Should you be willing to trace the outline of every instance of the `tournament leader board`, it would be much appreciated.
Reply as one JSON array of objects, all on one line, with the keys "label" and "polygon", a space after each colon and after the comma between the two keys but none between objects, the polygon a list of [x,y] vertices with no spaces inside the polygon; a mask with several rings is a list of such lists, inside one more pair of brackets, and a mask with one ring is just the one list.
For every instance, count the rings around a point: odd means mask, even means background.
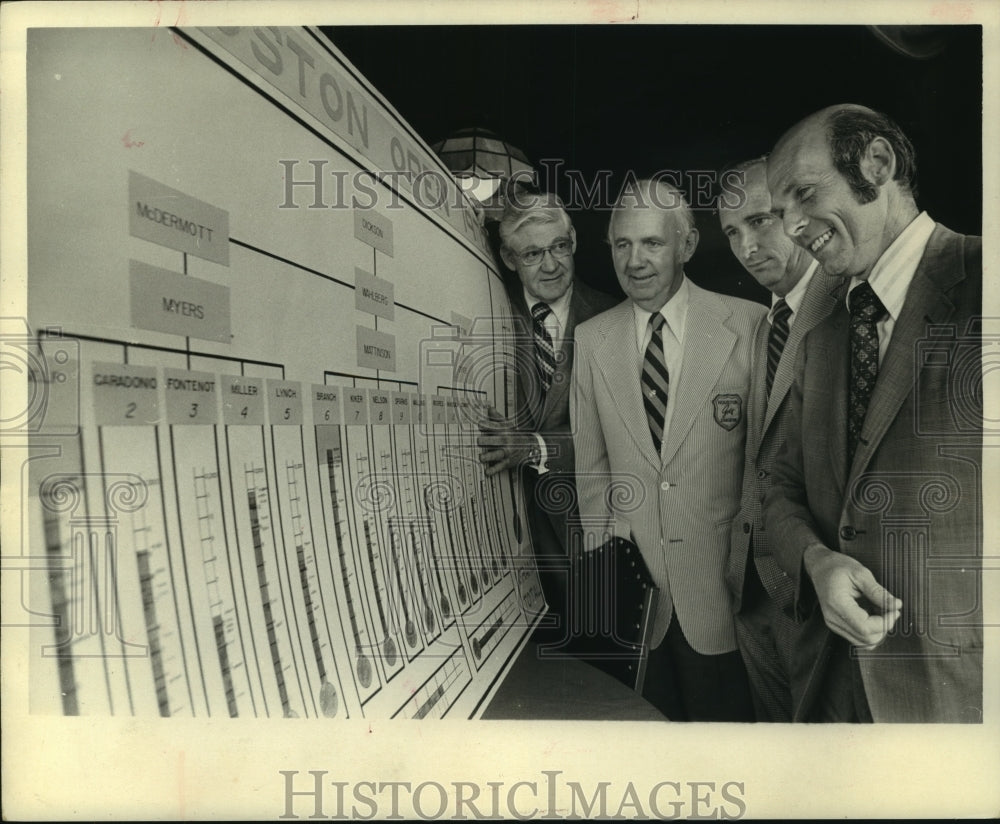
[{"label": "tournament leader board", "polygon": [[428,147],[319,32],[306,28],[193,30],[87,29],[28,32],[28,316],[18,326],[5,319],[5,339],[19,344],[28,375],[25,448],[15,454],[24,489],[21,520],[23,597],[19,625],[28,628],[31,711],[75,715],[386,718],[476,717],[545,609],[524,524],[522,491],[508,474],[487,479],[477,459],[476,424],[490,406],[513,414],[511,314],[489,247],[471,206]]}]

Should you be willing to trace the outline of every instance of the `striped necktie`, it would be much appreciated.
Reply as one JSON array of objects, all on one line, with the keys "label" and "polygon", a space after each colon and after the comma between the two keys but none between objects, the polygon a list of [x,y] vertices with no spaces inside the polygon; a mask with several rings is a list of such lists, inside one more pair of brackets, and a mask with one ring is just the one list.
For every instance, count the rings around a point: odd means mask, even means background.
[{"label": "striped necktie", "polygon": [[552,338],[544,323],[545,318],[551,313],[551,307],[542,301],[532,306],[531,311],[533,322],[533,334],[536,357],[536,362],[544,392],[548,392],[551,385],[556,366],[555,352]]},{"label": "striped necktie", "polygon": [[776,304],[768,339],[766,379],[766,388],[767,396],[770,396],[774,378],[789,332],[789,322],[793,312],[785,300],[781,297]]},{"label": "striped necktie", "polygon": [[666,367],[663,349],[662,330],[665,319],[661,313],[656,312],[649,319],[651,334],[650,340],[645,350],[641,380],[643,401],[655,451],[659,455],[662,443],[666,408],[669,391],[669,375]]},{"label": "striped necktie", "polygon": [[868,282],[865,281],[853,289],[849,296],[850,318],[850,373],[848,419],[848,466],[850,466],[859,441],[869,402],[877,380],[879,363],[879,341],[877,323],[886,313],[886,309]]}]

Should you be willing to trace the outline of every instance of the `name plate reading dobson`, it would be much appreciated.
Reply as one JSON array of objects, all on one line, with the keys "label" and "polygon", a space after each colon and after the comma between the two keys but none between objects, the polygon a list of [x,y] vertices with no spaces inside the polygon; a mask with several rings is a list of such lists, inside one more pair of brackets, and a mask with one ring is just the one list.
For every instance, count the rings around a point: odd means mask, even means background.
[{"label": "name plate reading dobson", "polygon": [[218,382],[215,375],[210,373],[189,371],[170,368],[165,368],[163,373],[167,423],[172,424],[218,424]]},{"label": "name plate reading dobson", "polygon": [[271,425],[302,425],[303,419],[302,384],[298,382],[268,379],[266,383],[268,399],[268,412]]},{"label": "name plate reading dobson", "polygon": [[396,371],[396,351],[395,336],[377,331],[367,327],[357,326],[356,330],[357,350],[357,366],[392,372]]},{"label": "name plate reading dobson", "polygon": [[263,379],[240,376],[222,375],[220,379],[223,403],[223,420],[226,425],[265,425]]},{"label": "name plate reading dobson", "polygon": [[129,174],[129,230],[131,235],[173,249],[228,266],[229,262],[229,216],[227,212],[131,170]]},{"label": "name plate reading dobson", "polygon": [[393,258],[393,231],[392,222],[387,218],[371,209],[354,209],[355,234],[356,238]]},{"label": "name plate reading dobson", "polygon": [[98,425],[152,425],[160,422],[158,371],[156,367],[93,362],[91,380],[93,393],[95,418]]},{"label": "name plate reading dobson", "polygon": [[342,422],[341,403],[342,387],[319,384],[312,384],[311,388],[312,398],[313,420],[314,424],[338,424]]},{"label": "name plate reading dobson", "polygon": [[230,291],[228,287],[136,261],[130,260],[130,289],[131,323],[136,328],[225,343],[231,343],[230,324]]},{"label": "name plate reading dobson", "polygon": [[383,390],[369,389],[369,408],[370,424],[387,425],[392,423],[391,397],[389,392]]},{"label": "name plate reading dobson", "polygon": [[358,310],[390,320],[394,320],[394,290],[392,282],[376,277],[356,267],[355,272],[355,306]]}]

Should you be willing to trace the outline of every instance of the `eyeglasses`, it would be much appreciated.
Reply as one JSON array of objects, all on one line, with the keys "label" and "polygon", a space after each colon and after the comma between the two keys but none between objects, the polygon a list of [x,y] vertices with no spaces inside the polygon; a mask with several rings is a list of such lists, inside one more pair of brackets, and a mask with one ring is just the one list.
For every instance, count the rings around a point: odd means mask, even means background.
[{"label": "eyeglasses", "polygon": [[554,258],[561,259],[565,258],[571,255],[573,250],[571,241],[568,239],[560,239],[550,246],[539,249],[532,249],[522,252],[514,252],[515,255],[524,266],[533,266],[539,264],[543,259],[546,252],[550,252]]}]

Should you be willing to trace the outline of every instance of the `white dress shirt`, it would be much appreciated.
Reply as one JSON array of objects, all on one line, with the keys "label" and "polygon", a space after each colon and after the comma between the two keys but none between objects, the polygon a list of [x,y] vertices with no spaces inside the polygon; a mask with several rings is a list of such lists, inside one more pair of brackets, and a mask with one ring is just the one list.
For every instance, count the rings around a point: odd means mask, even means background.
[{"label": "white dress shirt", "polygon": [[[806,292],[810,283],[818,268],[818,261],[813,260],[802,277],[784,297],[785,302],[791,310],[791,314],[789,318],[789,328],[793,325],[798,311],[802,304]],[[769,325],[773,325],[776,305],[781,298],[772,293],[772,305],[767,316]]]}]

